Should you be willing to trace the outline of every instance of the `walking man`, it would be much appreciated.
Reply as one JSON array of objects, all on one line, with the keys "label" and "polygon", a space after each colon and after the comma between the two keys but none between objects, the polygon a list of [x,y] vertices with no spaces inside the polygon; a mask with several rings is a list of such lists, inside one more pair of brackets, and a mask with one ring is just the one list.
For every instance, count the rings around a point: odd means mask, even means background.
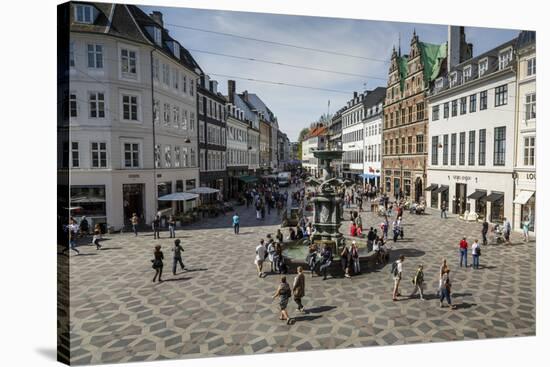
[{"label": "walking man", "polygon": [[459,264],[461,268],[463,264],[464,261],[464,266],[467,267],[468,267],[467,262],[467,256],[468,244],[466,240],[466,237],[463,237],[459,244],[460,263]]},{"label": "walking man", "polygon": [[393,297],[392,298],[393,301],[397,301],[398,299],[397,297],[401,295],[399,292],[399,287],[402,276],[402,262],[403,264],[405,258],[404,255],[400,255],[399,260],[395,261],[392,265],[392,273],[394,281]]},{"label": "walking man", "polygon": [[479,269],[479,258],[481,253],[480,248],[480,246],[477,239],[473,242],[472,247],[472,253],[473,263],[472,267],[475,269]]},{"label": "walking man", "polygon": [[137,228],[139,219],[138,218],[136,213],[133,213],[132,217],[131,218],[131,222],[133,231],[136,237],[137,235],[138,237],[138,230]]},{"label": "walking man", "polygon": [[504,236],[507,244],[511,244],[510,238],[511,232],[511,225],[510,221],[506,218],[504,218]]},{"label": "walking man", "polygon": [[76,241],[79,228],[75,220],[71,218],[70,223],[67,228],[69,233],[69,247],[63,250],[63,254],[65,251],[72,250],[76,252],[78,256],[79,255],[79,251],[76,247]]},{"label": "walking man", "polygon": [[184,250],[180,244],[181,243],[179,239],[174,240],[174,246],[172,250],[173,254],[173,265],[172,269],[173,275],[176,275],[177,264],[179,263],[182,271],[185,269],[185,265],[183,263],[181,254]]},{"label": "walking man", "polygon": [[256,254],[255,263],[257,267],[259,277],[262,277],[264,274],[262,270],[264,260],[266,256],[266,249],[264,245],[264,241],[262,238],[259,245],[256,248]]},{"label": "walking man", "polygon": [[425,300],[423,292],[424,287],[423,285],[424,281],[423,266],[424,265],[420,264],[412,280],[413,285],[414,287],[413,291],[410,296],[410,298],[414,297],[417,291],[419,291],[420,295],[420,300]]},{"label": "walking man", "polygon": [[482,226],[482,230],[481,232],[483,240],[483,245],[487,245],[487,234],[489,229],[489,225],[486,219],[484,219]]},{"label": "walking man", "polygon": [[176,221],[173,215],[172,214],[169,218],[168,225],[169,223],[169,228],[170,238],[174,238],[176,237],[175,235]]},{"label": "walking man", "polygon": [[447,207],[446,201],[443,201],[441,205],[441,218],[443,218],[447,219],[447,213],[446,215]]},{"label": "walking man", "polygon": [[294,298],[294,300],[298,307],[297,310],[299,312],[303,312],[305,311],[304,307],[302,303],[302,299],[305,295],[305,276],[303,273],[303,269],[300,265],[297,269],[297,275],[294,279],[293,287],[292,291]]},{"label": "walking man", "polygon": [[158,214],[153,221],[152,224],[154,235],[154,239],[160,239],[160,218]]},{"label": "walking man", "polygon": [[444,299],[446,298],[448,304],[451,309],[456,309],[456,306],[452,305],[451,294],[451,287],[450,274],[449,276],[450,270],[446,269],[444,275],[443,273],[442,285],[440,291],[440,308],[444,307],[443,302]]},{"label": "walking man", "polygon": [[233,217],[232,216],[232,221],[234,229],[234,233],[237,234],[239,234],[240,222],[240,218],[237,212],[236,211]]}]

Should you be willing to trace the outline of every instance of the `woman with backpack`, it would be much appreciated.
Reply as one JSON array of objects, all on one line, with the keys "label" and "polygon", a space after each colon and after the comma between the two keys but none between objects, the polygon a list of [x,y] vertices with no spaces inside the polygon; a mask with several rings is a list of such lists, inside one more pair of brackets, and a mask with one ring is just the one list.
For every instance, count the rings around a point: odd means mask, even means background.
[{"label": "woman with backpack", "polygon": [[471,247],[472,251],[472,255],[473,263],[472,268],[475,269],[479,269],[479,258],[481,254],[481,251],[479,243],[478,244],[478,239],[474,239],[476,240],[473,242]]},{"label": "woman with backpack", "polygon": [[284,321],[285,319],[287,322],[287,324],[290,324],[291,320],[286,309],[288,304],[288,302],[291,296],[291,289],[289,285],[286,280],[286,276],[282,276],[280,283],[274,295],[273,294],[273,299],[279,297],[280,316],[279,319]]},{"label": "woman with backpack", "polygon": [[446,299],[448,304],[451,309],[456,309],[456,306],[452,304],[451,295],[451,284],[450,277],[449,272],[450,274],[450,269],[447,268],[444,273],[442,279],[442,285],[440,291],[440,307],[442,308],[444,307],[443,302],[444,299]]}]

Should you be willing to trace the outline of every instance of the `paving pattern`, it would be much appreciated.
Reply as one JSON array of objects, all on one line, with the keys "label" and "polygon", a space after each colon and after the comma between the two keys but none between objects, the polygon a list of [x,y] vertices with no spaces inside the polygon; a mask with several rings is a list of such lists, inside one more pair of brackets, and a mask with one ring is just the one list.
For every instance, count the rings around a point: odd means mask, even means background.
[{"label": "paving pattern", "polygon": [[[514,245],[491,245],[483,247],[480,270],[458,267],[458,242],[464,234],[471,240],[479,236],[480,224],[463,222],[452,218],[442,221],[436,213],[420,216],[404,214],[405,240],[395,244],[394,258],[402,253],[406,256],[401,293],[405,296],[412,291],[411,279],[417,264],[424,263],[428,301],[403,297],[395,303],[391,298],[392,281],[389,266],[371,269],[351,279],[337,278],[306,277],[305,314],[296,314],[294,302],[289,302],[290,316],[295,317],[295,324],[287,325],[278,319],[278,303],[270,298],[279,282],[277,274],[258,279],[254,263],[255,247],[262,236],[275,232],[279,221],[274,210],[265,221],[257,221],[252,210],[241,207],[241,235],[234,235],[230,223],[230,216],[208,219],[176,232],[184,247],[184,262],[188,270],[171,275],[171,242],[166,231],[160,240],[154,240],[151,233],[109,235],[102,250],[96,251],[94,246],[80,245],[82,255],[70,257],[70,351],[72,364],[109,363],[341,348],[535,335],[535,242],[524,244],[516,234],[513,238]],[[440,308],[435,295],[441,257],[448,257],[453,283],[453,300],[458,309]],[[151,265],[153,246],[158,243],[162,245],[165,257],[163,283],[151,283],[154,272]],[[363,226],[372,226],[381,220],[369,212],[363,214]]]}]

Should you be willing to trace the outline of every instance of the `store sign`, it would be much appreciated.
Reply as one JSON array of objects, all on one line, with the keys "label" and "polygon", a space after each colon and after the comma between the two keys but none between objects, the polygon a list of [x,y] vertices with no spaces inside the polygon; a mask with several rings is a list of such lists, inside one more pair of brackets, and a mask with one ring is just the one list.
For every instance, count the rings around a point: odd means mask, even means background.
[{"label": "store sign", "polygon": [[526,173],[526,179],[529,180],[536,180],[536,173]]},{"label": "store sign", "polygon": [[472,177],[470,176],[466,176],[454,175],[452,176],[453,180],[458,181],[468,181],[472,180]]},{"label": "store sign", "polygon": [[128,178],[138,178],[141,176],[138,174],[130,174],[129,173]]}]

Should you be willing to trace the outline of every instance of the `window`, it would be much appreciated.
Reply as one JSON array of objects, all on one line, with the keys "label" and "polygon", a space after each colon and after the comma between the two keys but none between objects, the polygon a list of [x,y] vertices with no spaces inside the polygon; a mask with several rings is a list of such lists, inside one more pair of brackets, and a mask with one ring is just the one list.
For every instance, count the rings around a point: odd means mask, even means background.
[{"label": "window", "polygon": [[194,131],[195,129],[195,114],[194,112],[190,112],[190,118],[189,127],[190,131]]},{"label": "window", "polygon": [[138,121],[138,97],[136,96],[128,95],[124,95],[122,96],[123,106],[123,119],[125,120]]},{"label": "window", "polygon": [[451,134],[451,165],[456,165],[456,150],[457,138],[456,133],[452,133],[454,134]]},{"label": "window", "polygon": [[486,131],[485,129],[481,129],[480,131],[479,129],[479,150],[478,165],[483,166],[485,165],[486,147]]},{"label": "window", "polygon": [[193,96],[194,96],[194,84],[195,84],[194,80],[190,79],[190,95]]},{"label": "window", "polygon": [[510,63],[512,59],[512,49],[507,49],[509,50],[504,51],[499,54],[499,70],[500,70],[508,66]]},{"label": "window", "polygon": [[475,165],[475,131],[473,130],[474,131],[469,131],[469,139],[468,158],[468,165],[473,166],[471,165]]},{"label": "window", "polygon": [[71,145],[71,159],[72,167],[77,168],[79,167],[79,143],[77,142],[72,142]]},{"label": "window", "polygon": [[435,166],[436,165],[438,165],[438,150],[439,140],[439,136],[433,136],[432,139],[432,151],[431,164]]},{"label": "window", "polygon": [[88,57],[88,68],[94,68],[99,69],[103,68],[103,50],[102,45],[94,44],[89,44],[87,45]]},{"label": "window", "polygon": [[449,118],[449,103],[447,102],[445,103],[444,104],[444,116],[442,117],[446,118]]},{"label": "window", "polygon": [[407,153],[411,154],[413,153],[412,148],[413,150],[413,140],[412,136],[409,136],[407,139]]},{"label": "window", "polygon": [[432,121],[436,121],[439,120],[439,105],[432,107]]},{"label": "window", "polygon": [[172,109],[173,115],[173,123],[174,127],[178,128],[180,125],[180,108],[177,106],[173,106],[173,111]]},{"label": "window", "polygon": [[402,110],[401,108],[401,124],[405,124],[406,122],[406,115],[404,107]]},{"label": "window", "polygon": [[170,104],[165,103],[164,106],[164,111],[163,115],[164,119],[163,118],[165,126],[166,125],[170,123]]},{"label": "window", "polygon": [[443,138],[443,165],[448,165],[448,157],[449,141],[449,137],[448,135],[444,135]]},{"label": "window", "polygon": [[456,85],[458,81],[458,74],[455,70],[455,72],[452,72],[450,76],[450,81],[451,87]]},{"label": "window", "polygon": [[158,100],[154,100],[153,111],[153,120],[155,123],[159,123],[160,119],[160,101]]},{"label": "window", "polygon": [[460,102],[460,113],[461,115],[466,114],[467,110],[467,97],[461,97]]},{"label": "window", "polygon": [[163,83],[167,85],[171,84],[170,83],[169,74],[170,74],[169,65],[163,63],[162,65],[163,79]]},{"label": "window", "polygon": [[86,23],[90,24],[93,23],[93,10],[92,6],[84,5],[78,4],[80,5],[75,5],[75,17],[77,22],[82,23]]},{"label": "window", "polygon": [[160,28],[155,26],[154,28],[153,26],[153,35],[154,41],[157,45],[161,45],[162,43],[162,37]]},{"label": "window", "polygon": [[92,168],[107,168],[107,154],[106,143],[102,142],[91,142],[91,152]]},{"label": "window", "polygon": [[160,69],[159,60],[158,58],[154,58],[153,61],[153,76],[154,80],[159,81],[160,76]]},{"label": "window", "polygon": [[69,65],[70,67],[74,67],[75,65],[75,45],[73,41],[71,41],[69,45]]},{"label": "window", "polygon": [[203,143],[205,142],[204,131],[204,121],[199,121],[199,141]]},{"label": "window", "polygon": [[424,118],[424,103],[418,103],[416,106],[417,121],[422,121]]},{"label": "window", "polygon": [[506,140],[506,126],[502,127],[498,127],[494,129],[494,153],[493,166],[505,166]]},{"label": "window", "polygon": [[528,60],[527,61],[527,76],[531,76],[536,74],[536,58],[532,58]]},{"label": "window", "polygon": [[125,143],[124,146],[124,167],[127,168],[139,168],[139,144],[135,143]]},{"label": "window", "polygon": [[176,146],[178,145],[174,146],[174,166],[175,168],[179,168],[181,165],[181,150],[180,146]]},{"label": "window", "polygon": [[188,76],[184,75],[182,77],[182,89],[183,93],[187,93],[187,77]]},{"label": "window", "polygon": [[155,168],[161,168],[161,146],[157,144],[154,149],[154,160]]},{"label": "window", "polygon": [[527,94],[526,97],[525,109],[526,115],[525,115],[526,120],[530,120],[536,118],[536,95],[537,94],[533,93],[531,94]]},{"label": "window", "polygon": [[472,67],[470,66],[465,66],[463,70],[463,77],[465,82],[469,80],[471,80],[470,79],[472,75]]},{"label": "window", "polygon": [[[183,110],[183,115],[181,127],[183,130],[187,130],[188,129],[187,118],[188,114],[187,110]],[[179,111],[179,108],[178,109]]]},{"label": "window", "polygon": [[89,95],[90,114],[90,118],[104,118],[105,116],[105,110],[104,93],[95,92],[91,92]]},{"label": "window", "polygon": [[465,132],[461,132],[459,136],[459,165],[464,165],[465,163]]},{"label": "window", "polygon": [[173,84],[173,88],[177,90],[178,88],[179,90],[179,70],[175,69],[174,68],[174,72],[172,74]]},{"label": "window", "polygon": [[136,53],[137,52],[126,49],[121,49],[121,70],[124,75],[136,76],[137,74]]},{"label": "window", "polygon": [[77,101],[76,94],[72,93],[70,93],[69,96],[69,116],[72,117],[77,117],[77,111],[78,113],[77,105]]},{"label": "window", "polygon": [[487,91],[483,91],[481,92],[480,93],[480,108],[479,106],[480,111],[482,110],[486,110],[487,108]]},{"label": "window", "polygon": [[195,167],[196,165],[196,153],[195,149],[191,147],[190,150],[190,160],[189,164],[191,167]]},{"label": "window", "polygon": [[535,164],[535,137],[533,136],[531,137],[525,137],[524,140],[524,166],[534,166]]},{"label": "window", "polygon": [[488,60],[486,59],[482,61],[481,60],[478,66],[478,70],[480,78],[482,76],[483,76],[488,69]]},{"label": "window", "polygon": [[458,116],[457,115],[457,110],[458,100],[453,100],[451,103],[452,107],[451,109],[451,113],[452,117]]},{"label": "window", "polygon": [[476,112],[477,98],[477,94],[472,94],[474,95],[470,95],[469,100],[469,113]]},{"label": "window", "polygon": [[416,153],[423,153],[424,151],[424,136],[422,135],[416,135]]},{"label": "window", "polygon": [[495,90],[495,107],[508,104],[507,103],[507,85],[501,85],[503,86],[496,87]]},{"label": "window", "polygon": [[172,164],[171,150],[171,146],[170,145],[166,145],[164,148],[164,158],[165,168],[171,168]]}]

